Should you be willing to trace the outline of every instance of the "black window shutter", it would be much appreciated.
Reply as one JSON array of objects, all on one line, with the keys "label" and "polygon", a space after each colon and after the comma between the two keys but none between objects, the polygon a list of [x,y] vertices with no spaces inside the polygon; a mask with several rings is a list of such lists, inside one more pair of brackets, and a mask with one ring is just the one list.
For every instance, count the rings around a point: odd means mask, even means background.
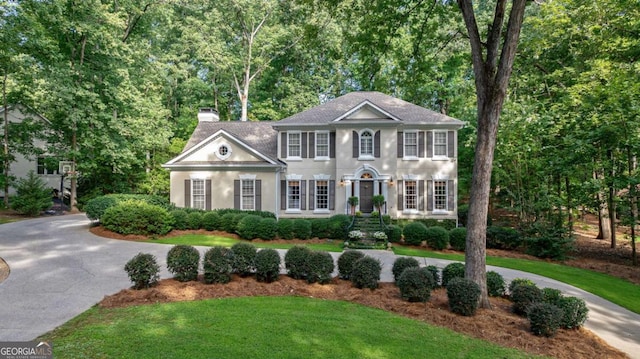
[{"label": "black window shutter", "polygon": [[261,203],[261,180],[255,180],[255,208],[257,211],[261,211],[262,210]]},{"label": "black window shutter", "polygon": [[184,182],[185,187],[184,190],[185,193],[184,198],[184,206],[185,208],[189,208],[191,205],[191,183],[190,179],[185,179]]},{"label": "black window shutter", "polygon": [[403,195],[404,189],[404,185],[403,181],[399,180],[397,184],[397,193],[398,191],[397,200],[397,204],[398,210],[403,210],[404,208],[404,199]]},{"label": "black window shutter", "polygon": [[374,137],[374,156],[375,158],[379,158],[380,156],[380,149],[381,143],[380,138],[381,134],[379,129],[375,134]]},{"label": "black window shutter", "polygon": [[306,210],[306,183],[307,181],[306,180],[302,180],[301,182],[300,180],[300,202],[301,210]]},{"label": "black window shutter", "polygon": [[425,186],[424,180],[419,180],[418,183],[418,210],[420,211],[424,211],[424,199],[425,191],[424,184]]},{"label": "black window shutter", "polygon": [[356,131],[352,131],[352,137],[353,141],[352,148],[352,157],[354,158],[358,158],[359,156],[359,136],[357,132]]},{"label": "black window shutter", "polygon": [[313,180],[309,180],[309,210],[314,210],[315,208],[315,181]]},{"label": "black window shutter", "polygon": [[280,195],[281,207],[280,205],[281,210],[285,210],[287,209],[286,205],[287,189],[287,181],[285,180],[281,180],[280,187],[281,192]]},{"label": "black window shutter", "polygon": [[330,154],[330,158],[335,158],[336,146],[336,134],[335,132],[331,132],[330,135],[330,150],[329,148]]},{"label": "black window shutter", "polygon": [[335,191],[336,181],[334,180],[330,180],[329,183],[329,208],[330,210],[334,210],[335,208]]},{"label": "black window shutter", "polygon": [[418,134],[418,157],[422,158],[423,157],[425,156],[425,133],[422,131],[421,130]]},{"label": "black window shutter", "polygon": [[397,135],[397,156],[398,158],[402,158],[404,156],[403,137],[403,132],[398,132]]},{"label": "black window shutter", "polygon": [[452,158],[455,157],[455,135],[454,131],[449,131],[448,130],[447,137],[448,157]]},{"label": "black window shutter", "polygon": [[308,134],[307,132],[303,132],[301,135],[301,154],[302,158],[307,158],[308,156],[308,147],[307,140]]},{"label": "black window shutter", "polygon": [[281,158],[286,158],[288,154],[287,143],[287,134],[286,132],[282,132],[281,135]]},{"label": "black window shutter", "polygon": [[427,138],[426,139],[426,146],[427,158],[429,158],[433,157],[433,132],[431,131],[427,131],[426,134]]},{"label": "black window shutter", "polygon": [[207,210],[211,210],[212,206],[212,191],[211,187],[212,181],[208,178],[205,182],[205,209]]},{"label": "black window shutter", "polygon": [[240,184],[240,180],[234,180],[234,209],[241,209],[240,204],[241,193]]},{"label": "black window shutter", "polygon": [[427,211],[433,211],[433,182],[432,180],[428,180],[427,183]]},{"label": "black window shutter", "polygon": [[309,158],[314,158],[316,157],[315,140],[316,133],[312,132],[310,132],[308,137],[309,145]]},{"label": "black window shutter", "polygon": [[454,192],[454,181],[452,180],[448,180],[447,183],[447,210],[452,211],[454,210],[455,201],[453,200],[455,199]]}]

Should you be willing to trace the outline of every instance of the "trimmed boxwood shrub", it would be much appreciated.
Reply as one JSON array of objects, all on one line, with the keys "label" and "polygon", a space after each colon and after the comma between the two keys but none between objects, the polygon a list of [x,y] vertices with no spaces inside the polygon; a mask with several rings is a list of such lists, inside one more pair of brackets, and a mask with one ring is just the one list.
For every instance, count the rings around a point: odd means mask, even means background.
[{"label": "trimmed boxwood shrub", "polygon": [[536,335],[541,336],[550,337],[554,335],[560,327],[562,322],[562,310],[553,304],[542,302],[534,303],[528,307],[527,316],[529,320],[531,332]]},{"label": "trimmed boxwood shrub", "polygon": [[543,300],[544,302],[556,305],[557,306],[559,302],[563,297],[562,293],[560,290],[552,288],[543,288],[542,290]]},{"label": "trimmed boxwood shrub", "polygon": [[440,284],[441,278],[439,269],[435,266],[433,265],[429,265],[420,269],[430,272],[432,276],[434,279],[434,288],[438,287]]},{"label": "trimmed boxwood shrub", "polygon": [[234,272],[241,276],[246,276],[251,275],[255,268],[255,259],[257,251],[255,246],[249,243],[243,242],[234,244],[231,248],[232,253],[233,251],[232,262],[232,267]]},{"label": "trimmed boxwood shrub", "polygon": [[287,240],[290,240],[294,238],[294,221],[291,219],[285,218],[283,218],[278,221],[277,226],[277,230],[279,238]]},{"label": "trimmed boxwood shrub", "polygon": [[226,213],[221,216],[220,225],[220,229],[228,233],[235,233],[236,225],[236,223],[234,219],[236,214],[232,213]]},{"label": "trimmed boxwood shrub", "polygon": [[462,278],[453,278],[446,286],[447,295],[449,303],[450,310],[455,313],[466,316],[471,316],[475,314],[478,306],[478,301],[481,293],[480,288],[476,283],[468,279]]},{"label": "trimmed boxwood shrub", "polygon": [[197,280],[198,272],[198,268],[200,260],[200,253],[195,247],[188,245],[176,245],[170,249],[167,255],[167,269],[173,274],[175,279],[182,282]]},{"label": "trimmed boxwood shrub", "polygon": [[180,230],[184,230],[188,229],[187,220],[188,213],[184,210],[181,209],[171,210],[170,214],[173,218],[174,222],[173,228]]},{"label": "trimmed boxwood shrub", "polygon": [[428,227],[426,234],[426,241],[429,246],[434,249],[438,250],[442,250],[446,248],[449,244],[449,232],[445,228],[438,226],[433,227]]},{"label": "trimmed boxwood shrub", "polygon": [[523,284],[535,286],[535,284],[532,280],[524,278],[514,278],[510,283],[508,288],[510,294],[513,293],[514,289],[518,286]]},{"label": "trimmed boxwood shrub", "polygon": [[363,252],[355,250],[348,250],[339,256],[337,263],[338,265],[339,277],[343,279],[349,280],[351,275],[354,263],[365,256]]},{"label": "trimmed boxwood shrub", "polygon": [[251,240],[257,238],[259,234],[258,231],[258,227],[263,217],[256,215],[246,215],[248,216],[243,216],[237,224],[236,231],[240,237],[244,239]]},{"label": "trimmed boxwood shrub", "polygon": [[520,315],[526,315],[528,309],[532,304],[542,302],[543,300],[543,296],[542,291],[538,287],[534,285],[525,284],[521,284],[516,286],[511,294],[510,298],[513,303],[513,312]]},{"label": "trimmed boxwood shrub", "polygon": [[400,242],[402,238],[402,230],[399,226],[395,225],[388,225],[386,228],[385,233],[387,234],[388,240],[389,242],[396,243]]},{"label": "trimmed boxwood shrub", "polygon": [[404,271],[405,269],[413,267],[418,268],[420,267],[418,260],[412,257],[397,257],[394,262],[392,268],[392,273],[394,277],[394,281],[397,282],[400,276]]},{"label": "trimmed boxwood shrub", "polygon": [[402,298],[410,302],[425,302],[429,300],[431,292],[435,286],[435,282],[433,277],[430,272],[417,267],[406,267],[397,280],[396,283],[399,289]]},{"label": "trimmed boxwood shrub", "polygon": [[465,251],[467,229],[463,227],[457,227],[459,228],[454,228],[449,231],[449,243],[452,249],[459,251]]},{"label": "trimmed boxwood shrub", "polygon": [[127,273],[130,280],[134,283],[133,288],[138,289],[148,288],[156,284],[159,279],[159,272],[160,268],[157,262],[156,257],[151,254],[145,253],[139,253],[126,263],[124,269]]},{"label": "trimmed boxwood shrub", "polygon": [[287,270],[289,276],[295,279],[302,279],[306,278],[306,262],[312,251],[308,248],[303,246],[295,246],[286,251],[285,258],[285,267]]},{"label": "trimmed boxwood shrub", "polygon": [[507,249],[509,250],[517,248],[523,244],[523,239],[520,233],[516,230],[512,228],[495,226],[488,226],[486,233],[486,244],[487,248],[498,249]]},{"label": "trimmed boxwood shrub", "polygon": [[265,240],[272,240],[276,237],[277,233],[277,220],[274,218],[262,218],[258,224],[257,222],[257,227],[256,231],[257,231],[258,238]]},{"label": "trimmed boxwood shrub", "polygon": [[345,214],[338,214],[329,218],[329,231],[330,233],[329,238],[334,239],[347,239],[348,235],[348,229],[351,222],[351,217]]},{"label": "trimmed boxwood shrub", "polygon": [[568,329],[578,328],[578,327],[582,326],[587,319],[588,315],[588,308],[587,308],[584,300],[579,298],[573,297],[563,297],[558,301],[557,305],[561,310],[563,312],[561,324],[562,327]]},{"label": "trimmed boxwood shrub", "polygon": [[107,229],[120,234],[157,235],[163,235],[171,231],[173,224],[173,218],[165,208],[139,201],[125,201],[107,209],[103,215],[101,221],[102,225]]},{"label": "trimmed boxwood shrub", "polygon": [[442,271],[442,287],[446,287],[451,280],[455,278],[464,278],[465,272],[465,264],[458,262],[453,262],[444,267]]},{"label": "trimmed boxwood shrub", "polygon": [[324,238],[328,238],[330,233],[329,230],[329,218],[317,218],[311,220],[311,230],[312,232],[311,237]]},{"label": "trimmed boxwood shrub", "polygon": [[203,214],[199,212],[192,212],[187,215],[186,222],[188,229],[193,230],[197,230],[201,228],[202,226]]},{"label": "trimmed boxwood shrub", "polygon": [[486,275],[488,294],[490,296],[497,297],[504,296],[506,289],[506,283],[503,277],[498,273],[494,271],[488,271]]},{"label": "trimmed boxwood shrub", "polygon": [[379,261],[369,256],[365,256],[354,263],[351,275],[351,280],[354,286],[361,289],[364,288],[374,289],[378,287],[382,267]]},{"label": "trimmed boxwood shrub", "polygon": [[267,248],[259,250],[255,257],[256,278],[258,282],[265,282],[269,283],[277,280],[279,276],[281,259],[278,252],[274,249]]},{"label": "trimmed boxwood shrub", "polygon": [[83,208],[89,219],[102,221],[102,216],[107,209],[123,202],[132,200],[139,201],[152,205],[158,206],[168,210],[173,208],[172,206],[166,198],[162,196],[138,194],[110,194],[93,198],[86,202]]},{"label": "trimmed boxwood shrub", "polygon": [[321,284],[325,284],[329,282],[332,277],[331,275],[335,267],[333,259],[330,253],[325,251],[313,251],[307,256],[306,265],[306,278],[308,283],[313,283],[317,282]]},{"label": "trimmed boxwood shrub", "polygon": [[302,240],[306,240],[311,238],[312,228],[311,222],[307,220],[303,219],[295,219],[293,225],[294,237]]},{"label": "trimmed boxwood shrub", "polygon": [[233,271],[232,264],[232,260],[233,252],[228,248],[217,246],[209,249],[205,253],[203,261],[204,275],[204,282],[208,284],[217,283],[225,284],[231,281],[231,275]]},{"label": "trimmed boxwood shrub", "polygon": [[202,228],[203,228],[208,231],[212,231],[217,230],[219,229],[221,217],[220,216],[217,212],[213,211],[208,211],[203,214],[202,221]]},{"label": "trimmed boxwood shrub", "polygon": [[427,227],[423,223],[419,222],[411,222],[406,225],[403,230],[404,240],[406,244],[420,246],[427,238]]}]

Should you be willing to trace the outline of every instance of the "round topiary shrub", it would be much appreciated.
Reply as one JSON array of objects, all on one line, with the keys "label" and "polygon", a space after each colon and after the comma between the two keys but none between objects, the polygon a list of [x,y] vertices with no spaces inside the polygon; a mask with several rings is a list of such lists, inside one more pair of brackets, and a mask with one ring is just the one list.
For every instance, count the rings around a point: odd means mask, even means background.
[{"label": "round topiary shrub", "polygon": [[83,209],[87,216],[91,220],[100,220],[106,209],[116,205],[118,201],[115,196],[106,195],[104,196],[100,196],[93,198],[86,203],[83,207]]},{"label": "round topiary shrub", "polygon": [[148,204],[144,202],[131,200],[122,202],[106,210],[101,219],[102,225],[107,229],[120,234],[157,235],[163,235],[169,232],[173,227],[173,218],[166,209],[159,206]]},{"label": "round topiary shrub", "polygon": [[447,283],[446,288],[449,305],[450,310],[455,313],[466,316],[472,316],[476,312],[481,291],[479,286],[474,282],[468,279],[462,278],[453,278]]},{"label": "round topiary shrub", "polygon": [[200,260],[200,254],[195,247],[188,245],[176,245],[170,249],[167,255],[167,269],[173,274],[175,279],[182,282],[197,280],[198,272],[198,268]]},{"label": "round topiary shrub", "polygon": [[513,312],[520,315],[526,315],[528,309],[532,304],[542,302],[543,300],[543,295],[541,290],[537,286],[528,284],[521,284],[516,286],[511,294],[510,298],[513,303]]},{"label": "round topiary shrub", "polygon": [[494,271],[488,271],[486,275],[488,294],[490,296],[497,297],[504,296],[506,289],[506,283],[503,277],[498,273]]},{"label": "round topiary shrub", "polygon": [[463,227],[458,227],[450,230],[449,233],[449,243],[452,249],[459,251],[465,251],[467,229]]},{"label": "round topiary shrub", "polygon": [[155,257],[151,254],[143,253],[139,253],[126,263],[124,268],[133,284],[133,289],[139,289],[148,288],[156,284],[159,279],[159,272],[160,268]]},{"label": "round topiary shrub", "polygon": [[257,238],[259,234],[258,231],[259,224],[262,220],[262,217],[257,215],[247,215],[242,217],[237,225],[236,230],[239,236],[244,239],[251,240]]},{"label": "round topiary shrub", "polygon": [[420,269],[427,271],[431,274],[434,279],[434,288],[436,288],[440,285],[441,279],[440,272],[438,268],[433,265],[429,265]]},{"label": "round topiary shrub", "polygon": [[305,219],[295,219],[293,223],[293,227],[294,237],[302,240],[306,240],[311,238],[312,228],[311,222]]},{"label": "round topiary shrub", "polygon": [[459,262],[455,262],[447,265],[442,271],[442,287],[446,287],[451,280],[455,278],[464,278],[465,272],[465,265]]},{"label": "round topiary shrub", "polygon": [[543,288],[542,291],[543,297],[543,301],[547,303],[553,304],[557,306],[562,298],[563,298],[562,292],[560,290],[552,288]]},{"label": "round topiary shrub", "polygon": [[278,222],[277,232],[280,239],[290,240],[294,238],[294,228],[293,230],[294,221],[291,219],[285,218],[281,218]]},{"label": "round topiary shrub", "polygon": [[378,287],[382,267],[378,260],[368,256],[365,256],[354,263],[351,275],[351,280],[354,286],[361,289],[364,288],[374,289]]},{"label": "round topiary shrub", "polygon": [[232,267],[234,272],[241,276],[247,276],[252,274],[255,268],[255,259],[257,252],[256,247],[249,243],[243,242],[234,244],[231,248],[232,253],[233,251],[232,262]]},{"label": "round topiary shrub", "polygon": [[420,222],[411,222],[406,225],[403,230],[404,240],[406,244],[411,245],[420,246],[424,240],[426,242],[427,234],[427,226]]},{"label": "round topiary shrub", "polygon": [[257,252],[255,259],[256,274],[256,278],[258,282],[265,282],[269,283],[277,280],[279,276],[281,259],[277,251],[274,249],[266,248],[268,249],[262,249]]},{"label": "round topiary shrub", "polygon": [[563,312],[561,324],[562,327],[568,329],[578,328],[578,327],[582,326],[587,319],[588,315],[588,308],[587,308],[584,300],[579,298],[573,297],[562,297],[557,303],[557,305],[561,310]]},{"label": "round topiary shrub", "polygon": [[338,214],[329,218],[329,231],[330,233],[329,238],[343,240],[348,238],[348,229],[351,223],[351,217],[345,214]]},{"label": "round topiary shrub", "polygon": [[425,302],[429,300],[431,292],[435,286],[435,282],[433,277],[430,272],[417,267],[406,267],[398,278],[395,284],[398,286],[402,298],[410,302]]},{"label": "round topiary shrub", "polygon": [[394,262],[392,268],[392,273],[394,277],[394,281],[397,282],[400,276],[405,269],[413,267],[418,268],[420,267],[418,260],[412,257],[397,257]]},{"label": "round topiary shrub", "polygon": [[213,211],[208,211],[203,214],[202,221],[202,226],[205,230],[210,231],[218,230],[220,225],[220,216],[217,212]]},{"label": "round topiary shrub", "polygon": [[351,275],[354,263],[358,260],[364,257],[364,253],[360,251],[354,250],[347,250],[339,257],[337,263],[338,265],[339,277],[346,280],[349,280]]},{"label": "round topiary shrub", "polygon": [[193,230],[197,230],[201,228],[202,226],[203,217],[202,213],[198,212],[192,212],[187,215],[186,222],[188,229]]},{"label": "round topiary shrub", "polygon": [[188,215],[186,211],[181,209],[175,209],[177,210],[172,210],[170,213],[173,218],[174,222],[174,228],[180,230],[184,230],[188,229],[187,221],[187,217]]},{"label": "round topiary shrub", "polygon": [[234,213],[226,213],[221,216],[220,223],[220,229],[228,233],[235,233],[236,228],[235,215]]},{"label": "round topiary shrub", "polygon": [[518,286],[523,284],[535,286],[535,284],[532,280],[524,278],[514,278],[510,283],[508,288],[510,294],[513,293],[514,289]]},{"label": "round topiary shrub", "polygon": [[310,255],[312,251],[308,248],[303,246],[294,246],[287,251],[284,258],[285,262],[285,267],[287,270],[289,276],[295,279],[302,279],[306,278],[306,262]]},{"label": "round topiary shrub", "polygon": [[203,261],[204,275],[204,282],[208,284],[217,283],[225,284],[231,281],[231,274],[233,271],[232,264],[232,258],[233,254],[230,249],[219,246],[208,249],[205,253]]},{"label": "round topiary shrub", "polygon": [[426,241],[429,246],[430,247],[436,250],[442,250],[447,248],[449,244],[449,232],[445,228],[437,226],[432,227],[428,227],[426,234]]},{"label": "round topiary shrub", "polygon": [[277,233],[277,220],[274,218],[263,218],[257,225],[257,232],[258,238],[265,240],[272,240],[276,237]]},{"label": "round topiary shrub", "polygon": [[389,242],[396,243],[400,242],[402,238],[402,230],[399,226],[395,225],[387,225],[385,233],[387,234],[388,240]]},{"label": "round topiary shrub", "polygon": [[331,254],[325,251],[312,251],[308,256],[306,262],[306,278],[308,283],[313,283],[317,282],[321,284],[326,284],[332,279],[331,275],[335,266]]},{"label": "round topiary shrub", "polygon": [[329,236],[329,219],[327,218],[316,218],[311,221],[311,226],[312,224],[311,231],[312,229],[311,237],[324,238],[328,238]]},{"label": "round topiary shrub", "polygon": [[540,336],[551,337],[556,333],[558,328],[560,328],[563,314],[561,309],[554,305],[549,303],[540,302],[538,303],[534,303],[528,307],[527,315],[530,325],[531,332]]}]

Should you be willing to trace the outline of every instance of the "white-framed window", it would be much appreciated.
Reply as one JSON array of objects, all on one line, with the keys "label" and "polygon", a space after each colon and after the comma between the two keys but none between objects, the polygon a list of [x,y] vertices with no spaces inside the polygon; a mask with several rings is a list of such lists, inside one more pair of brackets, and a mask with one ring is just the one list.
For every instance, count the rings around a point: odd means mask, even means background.
[{"label": "white-framed window", "polygon": [[205,185],[206,181],[203,179],[191,179],[191,207],[197,209],[205,209],[206,196]]},{"label": "white-framed window", "polygon": [[37,174],[44,175],[49,175],[58,174],[59,166],[59,161],[52,157],[42,156],[37,157]]},{"label": "white-framed window", "polygon": [[239,209],[246,210],[255,210],[255,179],[240,179],[241,183],[240,187],[241,191],[241,208]]},{"label": "white-framed window", "polygon": [[433,131],[433,151],[434,157],[447,157],[447,131]]},{"label": "white-framed window", "polygon": [[418,211],[418,185],[417,180],[404,180],[404,209],[410,211]]},{"label": "white-framed window", "polygon": [[404,157],[417,158],[418,154],[418,132],[404,132]]},{"label": "white-framed window", "polygon": [[433,190],[434,195],[433,198],[434,204],[433,202],[433,207],[435,211],[447,211],[447,200],[448,196],[447,191],[447,180],[437,180],[432,182],[434,187]]},{"label": "white-framed window", "polygon": [[315,158],[329,158],[329,132],[315,132]]},{"label": "white-framed window", "polygon": [[301,150],[302,146],[301,141],[301,132],[288,132],[287,134],[288,142],[287,146],[288,150],[287,154],[289,158],[300,158],[302,153]]},{"label": "white-framed window", "polygon": [[360,154],[359,152],[360,157],[374,157],[374,135],[372,131],[368,130],[364,130],[360,135]]},{"label": "white-framed window", "polygon": [[218,146],[218,147],[215,153],[217,157],[221,160],[225,160],[229,158],[230,157],[232,152],[231,148],[228,144],[224,143],[223,143]]},{"label": "white-framed window", "polygon": [[329,210],[329,180],[315,180],[315,210]]},{"label": "white-framed window", "polygon": [[301,180],[287,180],[287,198],[286,196],[287,203],[287,207],[286,205],[287,210],[301,210]]}]

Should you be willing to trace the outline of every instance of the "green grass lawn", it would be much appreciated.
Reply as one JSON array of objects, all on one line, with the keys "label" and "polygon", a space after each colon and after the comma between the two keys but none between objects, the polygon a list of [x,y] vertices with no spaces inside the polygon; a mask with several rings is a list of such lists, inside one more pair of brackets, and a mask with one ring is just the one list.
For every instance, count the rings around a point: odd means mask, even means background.
[{"label": "green grass lawn", "polygon": [[[640,313],[640,287],[626,280],[597,272],[559,264],[530,260],[487,256],[487,264],[489,265],[519,270],[536,274],[563,282],[579,288],[606,299],[636,313]],[[397,246],[393,248],[396,254],[412,256],[464,261],[464,255],[458,254],[442,253]]]},{"label": "green grass lawn", "polygon": [[93,308],[38,339],[52,341],[56,358],[288,358],[528,358],[534,356],[462,335],[447,329],[435,327],[422,322],[398,316],[384,311],[346,302],[322,300],[298,297],[244,297],[140,306],[114,309]]},{"label": "green grass lawn", "polygon": [[[189,234],[180,236],[151,240],[147,240],[151,243],[172,244],[186,244],[196,246],[219,246],[230,247],[241,241],[236,239],[222,236],[193,234]],[[334,252],[342,252],[342,241],[332,240],[328,240],[324,243],[309,243],[304,245],[315,250],[320,250]],[[294,246],[294,243],[289,244],[261,242],[262,243],[252,243],[258,248],[288,249]]]}]

